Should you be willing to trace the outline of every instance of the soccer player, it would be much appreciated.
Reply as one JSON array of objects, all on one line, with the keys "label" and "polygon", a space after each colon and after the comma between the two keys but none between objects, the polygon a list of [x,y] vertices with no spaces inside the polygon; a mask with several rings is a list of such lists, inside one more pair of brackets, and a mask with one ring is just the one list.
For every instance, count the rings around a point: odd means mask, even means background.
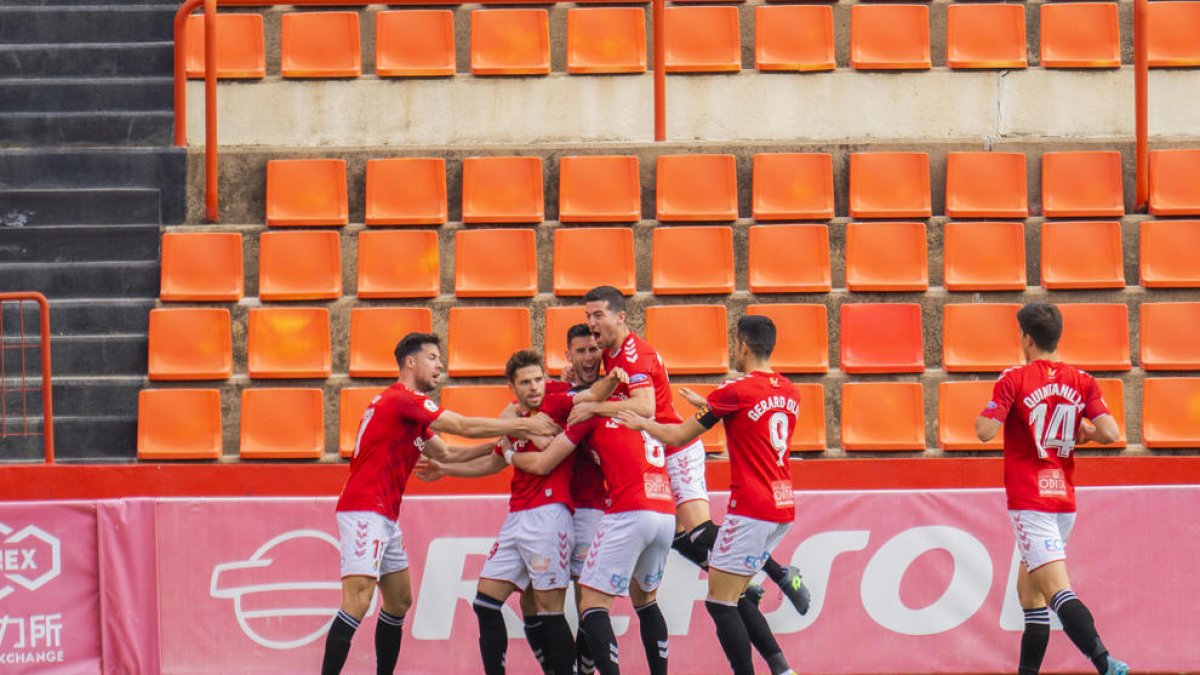
[{"label": "soccer player", "polygon": [[1090,610],[1072,593],[1067,573],[1065,548],[1074,524],[1076,507],[1073,476],[1075,444],[1091,439],[1105,444],[1119,439],[1119,428],[1108,410],[1093,376],[1060,361],[1056,351],[1063,327],[1061,312],[1049,303],[1034,303],[1023,306],[1017,315],[1026,365],[1006,369],[996,382],[991,399],[974,423],[979,440],[989,441],[1003,428],[1005,486],[1009,515],[1022,561],[1018,574],[1017,591],[1025,617],[1018,672],[1022,675],[1038,674],[1049,639],[1050,624],[1048,605],[1058,616],[1069,638],[1103,675],[1125,675],[1128,665],[1111,657],[1099,637]]},{"label": "soccer player", "polygon": [[752,642],[769,665],[772,675],[793,673],[758,606],[744,594],[753,575],[757,573],[792,524],[796,512],[787,458],[799,408],[799,395],[789,380],[773,372],[768,362],[776,344],[776,328],[769,317],[747,315],[738,320],[734,342],[734,368],[745,375],[726,382],[712,392],[697,415],[679,424],[664,424],[629,411],[621,412],[620,421],[631,429],[644,431],[674,447],[688,444],[721,421],[725,423],[731,472],[731,495],[727,515],[717,534],[717,545],[708,561],[709,585],[706,607],[715,622],[718,637],[735,675],[754,675],[750,648]]},{"label": "soccer player", "polygon": [[491,451],[491,443],[469,448],[448,448],[434,432],[482,438],[509,434],[520,437],[557,434],[559,428],[547,415],[499,420],[467,417],[441,408],[426,394],[434,388],[442,370],[439,337],[425,333],[409,333],[398,344],[394,352],[399,368],[399,380],[376,397],[362,415],[348,478],[336,507],[341,553],[342,607],[332,622],[326,642],[322,668],[323,675],[339,673],[345,663],[353,636],[366,613],[377,585],[384,599],[375,634],[377,673],[392,673],[398,659],[404,618],[412,599],[408,564],[397,519],[407,477],[422,454],[444,461],[459,461]]}]

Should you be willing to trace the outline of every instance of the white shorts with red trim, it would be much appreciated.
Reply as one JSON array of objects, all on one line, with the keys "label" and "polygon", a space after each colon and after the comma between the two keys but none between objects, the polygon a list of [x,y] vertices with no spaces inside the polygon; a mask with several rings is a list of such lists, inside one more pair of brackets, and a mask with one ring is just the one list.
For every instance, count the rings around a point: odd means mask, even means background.
[{"label": "white shorts with red trim", "polygon": [[1028,571],[1032,571],[1051,562],[1067,559],[1065,549],[1075,522],[1075,512],[1059,513],[1028,510],[1010,510],[1009,514],[1019,553]]},{"label": "white shorts with red trim", "polygon": [[709,558],[709,567],[735,575],[752,576],[760,570],[789,529],[792,523],[779,523],[766,521],[730,514],[726,518],[720,528],[712,551]]},{"label": "white shorts with red trim", "polygon": [[670,481],[670,485],[676,507],[688,501],[701,500],[708,501],[705,467],[706,455],[702,442],[698,439],[666,457],[666,466]]},{"label": "white shorts with red trim", "polygon": [[675,519],[673,515],[650,511],[641,510],[605,514],[600,520],[579,580],[580,584],[609,595],[618,596],[628,595],[631,582],[635,583],[645,592],[655,591],[660,584],[674,534]]},{"label": "white shorts with red trim", "polygon": [[366,511],[336,512],[339,535],[341,576],[367,576],[376,578],[408,569],[409,563],[403,545],[402,533],[397,523],[378,513]]},{"label": "white shorts with red trim", "polygon": [[548,590],[566,588],[570,581],[570,558],[574,543],[574,534],[571,513],[561,502],[509,513],[479,575],[483,578],[510,582],[520,590],[532,585],[535,590]]},{"label": "white shorts with red trim", "polygon": [[600,521],[604,514],[603,510],[591,508],[577,508],[572,518],[574,534],[574,547],[570,563],[570,573],[573,578],[579,578],[582,573],[585,561]]}]

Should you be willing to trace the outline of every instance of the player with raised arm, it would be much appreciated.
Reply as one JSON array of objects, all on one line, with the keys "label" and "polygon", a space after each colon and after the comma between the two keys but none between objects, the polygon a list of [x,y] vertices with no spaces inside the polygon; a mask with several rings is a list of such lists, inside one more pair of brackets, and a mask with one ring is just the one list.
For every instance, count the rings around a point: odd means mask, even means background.
[{"label": "player with raised arm", "polygon": [[510,434],[519,437],[556,434],[559,428],[547,415],[502,420],[468,417],[441,408],[426,394],[434,388],[442,370],[439,337],[425,333],[409,333],[398,343],[394,354],[400,370],[397,382],[376,396],[362,416],[348,477],[336,507],[341,553],[342,605],[331,625],[325,646],[322,675],[340,673],[348,654],[353,635],[368,610],[377,585],[384,600],[375,633],[377,673],[393,673],[398,658],[404,617],[412,601],[408,564],[397,519],[404,489],[410,472],[422,454],[444,461],[462,461],[491,451],[491,443],[468,448],[448,448],[434,432],[481,438]]},{"label": "player with raised arm", "polygon": [[1022,560],[1017,579],[1017,593],[1026,618],[1019,659],[1019,675],[1038,674],[1049,641],[1050,621],[1048,606],[1058,615],[1065,633],[1102,675],[1125,675],[1128,665],[1111,657],[1098,635],[1090,610],[1072,593],[1067,573],[1065,548],[1075,521],[1074,446],[1091,439],[1106,444],[1119,439],[1119,428],[1108,410],[1093,376],[1060,361],[1056,352],[1063,325],[1060,310],[1050,303],[1034,303],[1023,306],[1017,315],[1026,365],[1006,369],[996,382],[991,399],[975,421],[977,436],[986,443],[1003,428],[1004,474],[1009,515]]},{"label": "player with raised arm", "polygon": [[705,605],[716,625],[717,635],[735,675],[753,675],[752,643],[769,665],[772,675],[793,673],[758,606],[744,595],[748,584],[789,529],[795,517],[794,499],[787,459],[799,409],[799,395],[790,381],[772,371],[768,362],[776,344],[776,327],[767,316],[744,316],[738,321],[734,342],[734,368],[744,376],[726,382],[712,392],[697,415],[679,424],[664,424],[625,410],[619,420],[631,429],[645,431],[669,445],[686,445],[722,420],[725,425],[731,473],[731,491],[728,513],[716,537],[718,544],[708,560],[709,588]]}]

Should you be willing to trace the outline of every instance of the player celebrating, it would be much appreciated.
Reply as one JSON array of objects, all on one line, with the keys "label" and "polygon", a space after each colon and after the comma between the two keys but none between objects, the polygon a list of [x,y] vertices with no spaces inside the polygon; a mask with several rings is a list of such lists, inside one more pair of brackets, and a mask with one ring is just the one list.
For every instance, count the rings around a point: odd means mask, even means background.
[{"label": "player celebrating", "polygon": [[712,391],[698,415],[679,424],[663,424],[628,411],[621,412],[620,421],[631,429],[643,430],[670,445],[687,445],[721,420],[725,423],[731,469],[731,493],[728,513],[717,534],[718,545],[708,561],[709,589],[705,605],[715,623],[718,637],[735,675],[754,675],[750,647],[752,642],[766,660],[773,675],[793,673],[758,606],[743,595],[752,576],[756,574],[791,526],[795,513],[787,456],[799,408],[799,395],[789,380],[771,371],[769,361],[776,342],[776,327],[767,316],[744,316],[738,321],[734,343],[734,369],[745,374]]},{"label": "player celebrating", "polygon": [[1050,636],[1048,604],[1058,616],[1068,637],[1090,659],[1100,675],[1125,675],[1128,665],[1111,657],[1098,636],[1090,610],[1071,592],[1065,561],[1065,547],[1075,522],[1075,503],[1072,452],[1077,442],[1094,440],[1105,444],[1119,439],[1119,429],[1108,410],[1093,376],[1059,361],[1056,350],[1062,331],[1062,316],[1056,305],[1032,302],[1017,313],[1026,365],[1006,369],[997,381],[990,401],[975,421],[977,436],[983,442],[993,439],[1003,425],[1005,484],[1009,514],[1022,560],[1016,587],[1025,618],[1018,672],[1022,675],[1038,673]]},{"label": "player celebrating", "polygon": [[460,461],[490,451],[490,443],[467,449],[448,448],[434,434],[441,431],[470,437],[489,437],[506,434],[522,437],[556,434],[559,427],[545,415],[501,420],[466,417],[442,409],[425,394],[433,389],[442,371],[439,337],[430,333],[409,333],[398,343],[394,354],[400,370],[398,381],[376,397],[362,415],[348,478],[336,507],[341,551],[342,606],[330,626],[322,666],[323,675],[339,674],[345,662],[353,635],[365,615],[378,584],[383,600],[375,635],[378,673],[392,673],[398,659],[404,618],[412,599],[407,560],[397,519],[407,477],[421,454],[445,461]]}]

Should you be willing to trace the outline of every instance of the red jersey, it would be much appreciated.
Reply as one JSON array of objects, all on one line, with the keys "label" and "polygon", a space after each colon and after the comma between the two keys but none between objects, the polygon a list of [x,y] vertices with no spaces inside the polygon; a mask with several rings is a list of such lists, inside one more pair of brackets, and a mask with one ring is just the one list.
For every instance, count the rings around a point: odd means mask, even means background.
[{"label": "red jersey", "polygon": [[[575,509],[592,509],[603,510],[606,505],[607,493],[603,474],[590,452],[581,446],[576,449],[570,488],[571,499]],[[567,394],[572,396],[588,388],[581,385],[576,385],[560,380],[547,380],[546,385],[546,395],[557,394]]]},{"label": "red jersey", "polygon": [[405,485],[412,469],[420,457],[426,441],[435,434],[429,427],[444,411],[425,394],[410,391],[404,384],[396,383],[376,396],[362,416],[350,466],[350,473],[337,504],[336,511],[372,511],[393,520],[397,519]]},{"label": "red jersey", "polygon": [[575,394],[575,386],[568,382],[561,380],[545,380],[545,395],[548,396],[558,394]]},{"label": "red jersey", "polygon": [[764,521],[780,523],[792,522],[795,516],[794,497],[787,458],[791,439],[794,432],[799,409],[799,394],[788,379],[775,373],[753,372],[740,378],[728,381],[710,393],[707,400],[712,415],[725,423],[731,474],[729,513]]},{"label": "red jersey", "polygon": [[602,471],[608,487],[607,513],[646,510],[674,515],[674,502],[665,465],[665,452],[662,444],[645,433],[631,430],[610,418],[593,417],[581,423],[568,427],[565,432],[569,440],[577,446],[586,441]]},{"label": "red jersey", "polygon": [[[613,394],[619,398],[626,398],[632,391],[653,386],[655,398],[655,421],[664,424],[679,424],[682,420],[674,406],[667,370],[656,350],[645,340],[630,332],[622,344],[616,351],[615,355],[606,350],[602,354],[604,368],[607,373],[615,367],[621,367],[629,377],[629,384],[620,383]],[[666,455],[677,453],[679,448],[666,446]]]},{"label": "red jersey", "polygon": [[1090,374],[1063,363],[1038,360],[1024,366],[1010,368],[1002,373],[994,388],[991,400],[980,414],[1003,424],[1004,465],[1005,485],[1009,509],[1049,512],[1075,512],[1074,461],[1072,453],[1082,417],[1093,419],[1109,413],[1098,386]]},{"label": "red jersey", "polygon": [[[573,465],[568,462],[562,462],[548,474],[543,476],[526,472],[514,466],[511,482],[510,512],[527,510],[554,503],[561,503],[573,510],[570,489]],[[536,412],[545,413],[561,426],[565,426],[571,409],[571,400],[569,396],[558,394],[544,396],[543,401]],[[528,441],[509,436],[508,440],[515,452],[541,452],[536,446]],[[495,450],[498,454],[503,454],[503,448],[498,444]],[[529,416],[523,412],[521,416]]]}]

